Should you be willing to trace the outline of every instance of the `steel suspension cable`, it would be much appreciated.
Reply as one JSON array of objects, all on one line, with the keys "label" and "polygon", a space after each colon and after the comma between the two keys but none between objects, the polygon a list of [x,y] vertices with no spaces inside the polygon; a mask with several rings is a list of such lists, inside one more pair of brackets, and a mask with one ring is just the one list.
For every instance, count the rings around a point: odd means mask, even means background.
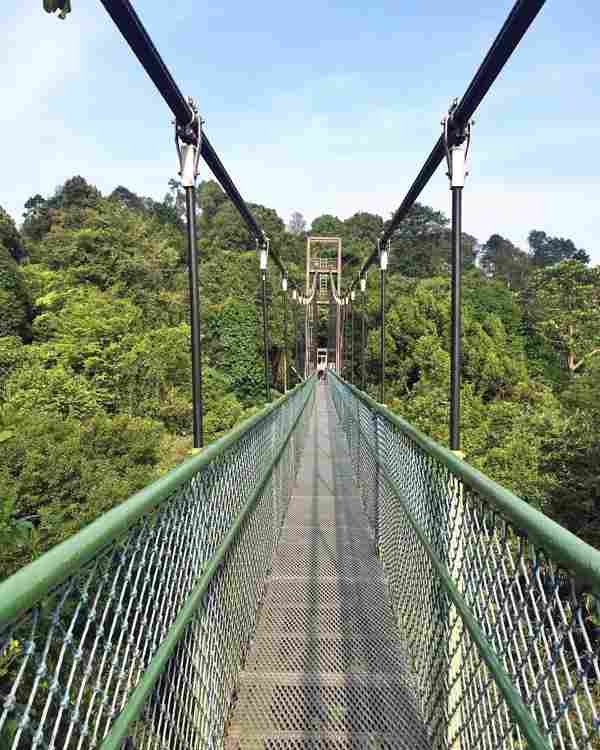
[{"label": "steel suspension cable", "polygon": [[[199,145],[202,157],[244,220],[252,235],[261,242],[265,235],[204,132],[199,139],[198,126],[192,108],[182,93],[129,0],[100,0],[122,35],[156,87],[174,116],[181,132],[185,132],[187,141],[194,145]],[[275,250],[271,249],[270,254],[281,273],[286,276],[286,269]]]},{"label": "steel suspension cable", "polygon": [[[546,0],[517,0],[510,13],[463,96],[453,111],[449,126],[451,139],[456,136],[466,127],[476,110],[531,24],[544,5]],[[381,246],[386,245],[421,193],[445,157],[446,153],[444,139],[440,136],[413,183],[380,238]],[[375,248],[363,266],[358,277],[350,288],[356,288],[359,279],[378,258],[378,248]]]}]

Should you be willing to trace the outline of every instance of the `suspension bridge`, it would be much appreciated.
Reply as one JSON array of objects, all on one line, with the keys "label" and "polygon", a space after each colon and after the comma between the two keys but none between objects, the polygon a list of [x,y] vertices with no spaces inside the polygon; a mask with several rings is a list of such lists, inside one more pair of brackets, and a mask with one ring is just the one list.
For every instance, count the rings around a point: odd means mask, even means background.
[{"label": "suspension bridge", "polygon": [[[255,237],[262,285],[266,408],[0,584],[0,748],[186,749],[191,748],[403,748],[412,750],[531,749],[600,749],[600,688],[598,614],[600,553],[470,466],[460,452],[460,339],[461,202],[472,115],[542,7],[544,0],[518,0],[463,97],[452,104],[439,139],[356,279],[344,285],[339,238],[309,237],[305,284],[292,280],[207,138],[195,103],[184,98],[128,0],[101,1],[175,116],[175,139],[186,196],[192,342],[194,445],[202,448],[202,370],[195,192],[200,156],[207,163]],[[446,160],[452,195],[452,367],[449,451],[385,407],[385,282],[390,238],[442,161]],[[285,394],[271,403],[266,278],[270,261],[280,270],[285,298]],[[365,318],[354,314],[371,265],[380,268],[380,388],[377,402],[365,392]],[[288,300],[304,313],[293,342],[288,342]],[[290,350],[301,382],[287,390]],[[334,248],[327,258],[312,250],[320,244]],[[327,336],[320,334],[323,312],[328,319]]]}]

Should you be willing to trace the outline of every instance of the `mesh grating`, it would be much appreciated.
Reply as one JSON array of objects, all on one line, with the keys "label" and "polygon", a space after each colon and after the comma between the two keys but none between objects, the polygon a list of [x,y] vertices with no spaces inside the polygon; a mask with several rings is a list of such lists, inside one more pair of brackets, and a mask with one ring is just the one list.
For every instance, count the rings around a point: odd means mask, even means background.
[{"label": "mesh grating", "polygon": [[378,560],[373,556],[372,547],[366,547],[365,551],[371,554],[356,555],[356,546],[354,553],[341,545],[337,551],[318,546],[314,547],[310,545],[286,545],[279,548],[273,567],[273,576],[286,577],[311,574],[317,577],[377,578],[382,576],[382,569]]},{"label": "mesh grating", "polygon": [[295,525],[306,525],[311,526],[316,525],[334,528],[338,526],[355,526],[360,528],[365,522],[363,511],[358,504],[351,507],[340,509],[333,507],[329,504],[323,504],[320,506],[303,506],[295,503],[288,515],[288,522]]},{"label": "mesh grating", "polygon": [[334,526],[323,524],[318,526],[302,525],[294,525],[288,516],[287,522],[282,531],[280,541],[281,545],[291,542],[297,543],[299,539],[304,544],[314,544],[317,540],[330,548],[336,546],[339,538],[345,544],[352,544],[355,540],[357,544],[373,545],[372,536],[364,526],[357,527],[338,525]]},{"label": "mesh grating", "polygon": [[271,731],[307,731],[381,733],[409,736],[426,747],[426,735],[415,727],[413,721],[415,714],[414,697],[402,682],[396,683],[382,680],[377,684],[361,682],[355,676],[342,684],[309,683],[285,684],[280,677],[277,684],[260,683],[244,684],[240,700],[239,710],[245,717],[230,735],[261,732],[265,734]]},{"label": "mesh grating", "polygon": [[360,535],[354,527],[345,527],[344,529],[327,535],[318,531],[313,534],[305,533],[300,529],[296,529],[281,536],[278,548],[278,557],[282,557],[291,550],[297,550],[298,554],[316,557],[334,557],[338,555],[342,557],[351,556],[368,562],[372,560],[375,550],[373,541],[366,535]]},{"label": "mesh grating", "polygon": [[410,750],[414,749],[409,740],[405,740],[397,735],[387,735],[379,733],[355,733],[349,734],[326,732],[313,735],[307,732],[298,733],[289,732],[285,733],[272,733],[269,737],[232,738],[227,745],[228,750],[283,750]]},{"label": "mesh grating", "polygon": [[290,606],[296,608],[317,609],[340,608],[370,608],[376,613],[389,606],[383,580],[378,581],[331,578],[297,578],[279,579],[275,578],[271,580],[264,606],[280,609]]},{"label": "mesh grating", "polygon": [[309,627],[324,637],[332,635],[341,635],[345,637],[362,636],[372,638],[397,638],[397,626],[391,610],[383,609],[378,612],[378,622],[374,623],[370,612],[358,607],[351,607],[347,606],[343,608],[313,609],[308,618],[306,609],[296,608],[292,604],[286,608],[264,610],[261,616],[260,625],[260,634],[270,632],[277,635],[284,634],[298,634],[305,635]]},{"label": "mesh grating", "polygon": [[256,642],[246,665],[246,672],[255,671],[276,672],[287,671],[298,674],[315,673],[367,673],[400,675],[406,671],[407,665],[399,649],[397,640],[381,638],[378,631],[373,638],[367,639],[361,631],[349,632],[342,637],[327,637],[316,631],[314,636],[295,636],[263,637]]}]

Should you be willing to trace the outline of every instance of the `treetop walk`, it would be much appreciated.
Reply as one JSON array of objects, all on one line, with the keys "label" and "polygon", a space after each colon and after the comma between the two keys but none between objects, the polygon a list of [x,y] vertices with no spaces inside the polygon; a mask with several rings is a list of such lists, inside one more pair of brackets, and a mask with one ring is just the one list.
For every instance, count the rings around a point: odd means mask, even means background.
[{"label": "treetop walk", "polygon": [[[192,343],[194,445],[203,450],[0,584],[0,750],[77,748],[183,750],[192,748],[404,748],[412,750],[594,750],[600,747],[600,553],[471,466],[460,451],[460,338],[461,201],[472,115],[543,5],[543,0],[518,0],[462,99],[452,104],[434,149],[355,280],[342,289],[342,241],[336,237],[309,237],[305,286],[293,280],[206,137],[196,103],[184,98],[128,0],[101,0],[175,117],[175,139],[186,200]],[[452,191],[452,350],[449,451],[385,406],[385,280],[391,236],[445,157]],[[220,439],[202,448],[202,383],[195,185],[202,155],[256,239],[262,298],[266,407]],[[360,314],[358,357],[355,331],[356,293],[365,293],[368,269],[377,261],[380,273],[380,374],[378,402],[366,393],[364,354],[366,343],[365,316]],[[285,300],[285,394],[271,402],[266,275],[270,259],[280,272]],[[288,299],[304,313],[294,331],[295,369],[288,361]],[[45,8],[68,14],[71,3],[47,2]],[[287,389],[288,370],[298,375],[298,386]]]},{"label": "treetop walk", "polygon": [[597,595],[600,590],[600,554],[332,372],[323,385],[312,376],[258,414],[0,585],[0,611],[2,655],[0,730],[5,746],[13,748],[365,747],[414,748],[597,748],[599,743]]}]

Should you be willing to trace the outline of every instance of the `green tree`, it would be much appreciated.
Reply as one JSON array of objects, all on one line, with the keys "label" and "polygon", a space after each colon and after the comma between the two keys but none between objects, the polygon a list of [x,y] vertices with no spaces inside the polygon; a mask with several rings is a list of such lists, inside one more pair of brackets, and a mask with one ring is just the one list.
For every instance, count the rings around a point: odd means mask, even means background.
[{"label": "green tree", "polygon": [[3,547],[0,557],[0,579],[77,531],[102,513],[122,502],[157,476],[160,447],[164,428],[158,422],[122,415],[112,418],[101,413],[83,420],[37,411],[33,403],[30,408],[5,408],[0,414],[0,433],[9,432],[11,437],[0,442],[0,466],[7,467],[0,474],[4,497],[12,498],[9,519],[12,524],[24,518],[33,525],[28,542],[8,549]]},{"label": "green tree", "polygon": [[78,175],[68,179],[64,184],[57,189],[53,197],[48,201],[52,208],[59,208],[63,209],[76,208],[92,208],[97,205],[101,197],[100,191],[94,186],[90,184],[82,177]]},{"label": "green tree", "polygon": [[354,241],[365,241],[371,244],[372,247],[375,246],[380,235],[383,230],[383,220],[380,216],[366,212],[357,212],[343,222],[344,226],[343,232],[344,238]]},{"label": "green tree", "polygon": [[259,351],[257,331],[260,323],[256,304],[252,301],[228,297],[221,305],[211,308],[206,319],[207,334],[214,343],[211,349],[211,361],[231,378],[232,391],[247,405],[255,403],[262,398],[263,388],[263,380],[262,363]]},{"label": "green tree", "polygon": [[22,411],[30,411],[35,413],[56,414],[66,417],[85,418],[103,411],[103,406],[110,398],[109,393],[89,382],[85,377],[62,365],[47,369],[37,363],[24,367],[17,368],[7,380],[5,386],[7,409],[17,412]]},{"label": "green tree", "polygon": [[52,222],[50,209],[46,201],[40,194],[36,194],[28,199],[25,204],[25,211],[23,214],[23,220],[22,232],[24,237],[33,241],[39,241],[49,231]]},{"label": "green tree", "polygon": [[342,236],[343,242],[342,247],[344,268],[345,272],[355,273],[377,245],[377,241],[383,229],[383,220],[380,216],[366,212],[358,212],[344,221]]},{"label": "green tree", "polygon": [[533,264],[538,267],[543,267],[550,266],[565,260],[574,260],[579,261],[585,264],[589,263],[590,258],[586,250],[580,248],[578,249],[570,239],[548,236],[545,232],[538,230],[532,230],[528,236],[528,242],[532,256]]},{"label": "green tree", "polygon": [[6,211],[0,205],[0,246],[4,247],[15,261],[18,263],[24,258],[26,254],[22,239],[17,229],[14,221]]},{"label": "green tree", "polygon": [[208,227],[220,209],[229,202],[229,199],[217,182],[213,180],[207,180],[200,183],[197,190],[198,196],[198,204],[201,211],[201,221],[203,227]]},{"label": "green tree", "polygon": [[[405,276],[425,278],[447,272],[450,261],[450,238],[449,221],[445,214],[417,202],[410,210],[405,218],[393,234],[391,240],[391,255],[388,269],[392,272],[398,272]],[[477,252],[477,243],[475,238],[463,233],[463,267],[473,266]]]},{"label": "green tree", "polygon": [[30,339],[30,323],[32,315],[30,296],[26,283],[18,263],[25,256],[25,252],[21,237],[11,217],[0,207],[0,337],[17,335],[24,339]]},{"label": "green tree", "polygon": [[[165,297],[170,300],[174,292],[185,290],[185,251],[184,238],[175,226],[161,223],[155,216],[132,210],[116,200],[100,199],[92,206],[52,209],[52,230],[31,248],[31,260],[52,270],[63,270],[68,273],[70,284],[91,284],[104,290],[129,297],[153,317],[162,322],[170,318],[170,310],[164,306]],[[75,200],[87,201],[85,191]]]},{"label": "green tree", "polygon": [[124,186],[117,186],[109,196],[109,200],[117,201],[127,208],[133,211],[144,211],[145,209],[144,200]]},{"label": "green tree", "polygon": [[492,315],[498,317],[502,322],[507,333],[511,340],[520,340],[522,329],[522,312],[517,294],[507,287],[505,283],[487,277],[475,268],[464,274],[462,289],[462,302],[472,316],[482,324]]},{"label": "green tree", "polygon": [[328,214],[324,214],[314,219],[311,224],[311,234],[315,235],[332,236],[340,236],[343,234],[344,226],[343,222],[338,217]]},{"label": "green tree", "polygon": [[6,397],[6,382],[13,371],[19,367],[23,362],[25,356],[23,342],[19,337],[15,336],[0,337],[0,404]]},{"label": "green tree", "polygon": [[498,234],[493,234],[483,246],[479,256],[481,267],[487,275],[507,283],[511,289],[521,289],[524,285],[531,267],[531,258],[507,239]]},{"label": "green tree", "polygon": [[523,291],[523,301],[528,319],[535,331],[559,353],[563,356],[566,367],[570,373],[574,373],[592,357],[600,353],[600,267],[589,268],[583,262],[575,260],[566,260],[532,274],[528,287]]},{"label": "green tree", "polygon": [[288,224],[288,229],[291,234],[298,235],[304,235],[306,228],[306,221],[301,213],[296,211],[292,215]]},{"label": "green tree", "polygon": [[557,434],[549,436],[544,445],[544,459],[541,469],[548,480],[546,511],[560,523],[595,547],[600,547],[600,441],[599,437],[600,413],[600,359],[591,361],[585,372],[578,376],[561,395],[563,407],[563,429]]},{"label": "green tree", "polygon": [[0,337],[17,335],[25,340],[29,340],[31,336],[30,323],[32,317],[30,296],[21,270],[7,249],[0,242]]}]

